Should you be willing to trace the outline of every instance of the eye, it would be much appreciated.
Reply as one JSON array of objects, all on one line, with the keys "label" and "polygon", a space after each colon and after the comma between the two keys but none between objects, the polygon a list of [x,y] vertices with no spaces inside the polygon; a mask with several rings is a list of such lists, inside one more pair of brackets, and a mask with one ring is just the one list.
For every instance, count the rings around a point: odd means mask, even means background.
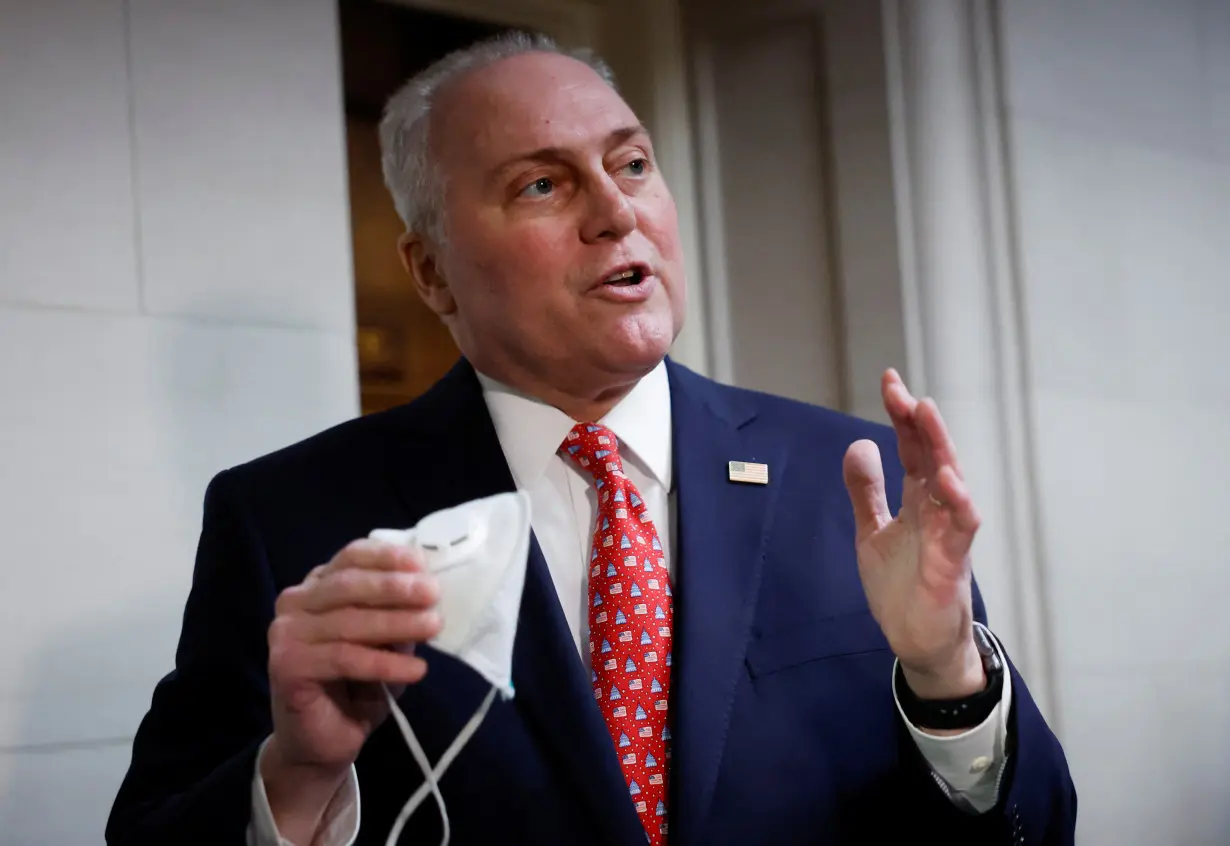
[{"label": "eye", "polygon": [[645,174],[649,165],[645,158],[638,158],[625,165],[622,169],[632,176],[641,176]]},{"label": "eye", "polygon": [[549,196],[556,185],[550,178],[544,177],[534,181],[521,190],[521,196],[532,198]]}]

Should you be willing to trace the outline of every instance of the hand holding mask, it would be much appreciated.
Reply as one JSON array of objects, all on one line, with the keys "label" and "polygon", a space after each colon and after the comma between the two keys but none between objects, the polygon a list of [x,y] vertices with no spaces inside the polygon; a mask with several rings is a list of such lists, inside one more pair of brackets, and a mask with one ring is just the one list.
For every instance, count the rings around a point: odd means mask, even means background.
[{"label": "hand holding mask", "polygon": [[[301,585],[283,591],[270,632],[270,680],[275,725],[262,773],[279,832],[293,842],[312,839],[320,812],[341,783],[370,733],[392,712],[426,779],[419,791],[411,797],[390,834],[388,843],[394,843],[408,818],[430,792],[441,807],[447,844],[448,822],[437,781],[480,724],[496,695],[512,698],[511,663],[530,537],[529,500],[526,494],[508,492],[429,515],[412,530],[375,530],[368,539],[351,543],[328,564],[314,569]],[[420,681],[428,668],[412,647],[424,642],[465,662],[493,686],[489,695],[433,770],[395,701],[403,685]]]},{"label": "hand holding mask", "polygon": [[498,693],[504,700],[513,698],[512,657],[527,561],[530,531],[530,500],[525,493],[507,493],[472,502],[427,516],[413,529],[405,531],[375,530],[370,538],[404,546],[424,557],[429,572],[439,581],[443,630],[430,640],[430,645],[463,661],[492,685],[489,693],[433,769],[392,693],[385,687],[385,699],[424,777],[424,784],[408,799],[387,838],[387,846],[395,845],[407,820],[429,793],[435,796],[443,820],[443,846],[449,842],[449,820],[437,781],[477,730]]}]

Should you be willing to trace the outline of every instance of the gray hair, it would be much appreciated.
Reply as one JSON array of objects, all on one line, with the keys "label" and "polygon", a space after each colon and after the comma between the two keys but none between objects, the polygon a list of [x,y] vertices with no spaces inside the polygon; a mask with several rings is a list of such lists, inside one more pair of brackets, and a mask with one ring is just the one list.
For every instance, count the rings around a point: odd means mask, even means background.
[{"label": "gray hair", "polygon": [[517,55],[540,52],[567,56],[583,62],[596,71],[613,89],[617,86],[609,65],[587,49],[562,49],[554,40],[543,34],[514,31],[496,36],[448,54],[411,78],[388,100],[379,128],[383,176],[397,211],[408,231],[423,234],[442,242],[445,238],[444,177],[431,151],[430,138],[432,111],[438,94],[446,85],[467,73]]}]

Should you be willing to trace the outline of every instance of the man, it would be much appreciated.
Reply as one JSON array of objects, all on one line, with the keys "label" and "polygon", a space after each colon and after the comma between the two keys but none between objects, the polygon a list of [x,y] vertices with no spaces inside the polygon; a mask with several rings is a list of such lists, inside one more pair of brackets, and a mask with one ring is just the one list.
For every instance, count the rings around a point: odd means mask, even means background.
[{"label": "man", "polygon": [[[686,293],[674,206],[646,133],[597,62],[564,55],[546,40],[514,35],[451,56],[410,82],[390,103],[382,131],[387,180],[408,231],[398,246],[417,292],[450,328],[464,359],[418,402],[344,425],[216,477],[209,488],[195,574],[174,671],[158,685],[108,826],[108,843],[381,843],[421,777],[388,716],[378,685],[405,686],[399,703],[435,763],[487,692],[479,674],[426,644],[445,624],[434,611],[440,586],[411,553],[365,539],[373,528],[408,528],[433,511],[517,487],[531,496],[534,532],[514,652],[515,698],[497,703],[441,781],[454,844],[740,844],[939,842],[944,843],[1072,843],[1077,801],[1063,755],[1017,674],[985,630],[968,554],[979,520],[936,405],[914,399],[892,370],[881,386],[894,431],[786,400],[722,386],[693,374],[665,357],[681,325]],[[439,843],[442,818],[428,806],[411,817],[401,843]],[[652,604],[655,625],[626,624]]]}]

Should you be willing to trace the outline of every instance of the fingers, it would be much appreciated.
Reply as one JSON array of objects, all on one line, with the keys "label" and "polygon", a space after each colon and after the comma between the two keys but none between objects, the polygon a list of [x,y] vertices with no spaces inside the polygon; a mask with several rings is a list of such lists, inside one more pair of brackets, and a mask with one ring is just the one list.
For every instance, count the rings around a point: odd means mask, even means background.
[{"label": "fingers", "polygon": [[420,558],[398,545],[364,539],[348,545],[327,564],[313,569],[301,584],[285,589],[277,599],[275,618],[269,629],[270,677],[277,684],[314,681],[348,680],[358,682],[380,681],[389,684],[411,684],[421,679],[427,668],[422,659],[413,655],[413,645],[431,640],[439,634],[444,624],[435,608],[439,600],[439,586],[435,576],[424,571]]},{"label": "fingers", "polygon": [[337,554],[328,566],[328,570],[355,569],[413,572],[420,572],[424,570],[423,562],[412,550],[407,547],[369,539],[360,539],[350,543]]},{"label": "fingers", "polygon": [[898,373],[891,368],[885,372],[882,381],[882,392],[886,409],[897,433],[900,457],[907,474],[922,479],[933,479],[942,467],[951,466],[959,479],[964,477],[957,458],[955,446],[936,403],[930,397],[918,401],[911,395]]},{"label": "fingers", "polygon": [[951,466],[944,466],[929,483],[930,500],[922,507],[929,516],[924,519],[924,523],[930,526],[943,551],[944,559],[950,562],[953,567],[960,568],[966,560],[982,519],[973,503],[971,495],[965,483]]},{"label": "fingers", "polygon": [[928,397],[919,402],[915,414],[915,420],[929,454],[929,462],[932,468],[928,476],[938,473],[939,469],[946,466],[951,467],[959,478],[964,478],[957,460],[955,447],[936,403]]},{"label": "fingers", "polygon": [[439,599],[438,584],[434,576],[425,572],[421,561],[411,550],[394,545],[365,539],[353,542],[340,551],[329,564],[315,567],[300,585],[287,589],[278,599],[277,610],[279,614],[299,610],[311,613],[319,613],[352,605],[382,608],[425,608],[433,606]]},{"label": "fingers", "polygon": [[379,608],[424,609],[435,606],[439,599],[439,586],[436,577],[427,573],[409,573],[347,569],[328,573],[285,592],[281,601],[285,607],[293,607],[309,613],[320,613],[351,606]]},{"label": "fingers", "polygon": [[900,460],[907,474],[913,476],[923,477],[927,475],[924,461],[926,450],[915,420],[916,409],[918,404],[909,392],[896,370],[890,368],[883,374],[881,386],[883,402],[896,433]]},{"label": "fingers", "polygon": [[270,674],[275,687],[282,680],[326,682],[342,679],[359,682],[383,682],[387,684],[415,684],[427,674],[427,664],[422,658],[394,651],[340,641],[308,647],[300,642],[271,637]]},{"label": "fingers", "polygon": [[407,684],[418,681],[425,671],[425,664],[407,645],[426,642],[440,633],[443,623],[436,611],[399,611],[352,607],[319,614],[310,614],[299,611],[278,616],[269,628],[270,675],[276,681],[329,681],[339,679]]},{"label": "fingers", "polygon": [[893,424],[897,428],[913,426],[917,402],[909,392],[900,376],[895,369],[890,368],[883,373],[881,386],[882,398],[886,410]]},{"label": "fingers", "polygon": [[301,641],[314,644],[338,641],[364,645],[379,646],[426,642],[440,633],[442,626],[440,616],[433,610],[414,611],[386,610],[358,607],[347,607],[321,614],[306,614],[291,618],[292,636]]},{"label": "fingers", "polygon": [[843,476],[854,511],[857,535],[860,539],[867,534],[876,531],[892,520],[885,492],[885,484],[880,452],[876,444],[869,440],[861,440],[848,447],[843,463]]},{"label": "fingers", "polygon": [[933,482],[934,489],[932,495],[940,504],[931,503],[934,507],[942,508],[948,512],[955,528],[962,533],[972,536],[980,526],[981,518],[973,502],[968,487],[951,465],[946,465],[939,470]]}]

